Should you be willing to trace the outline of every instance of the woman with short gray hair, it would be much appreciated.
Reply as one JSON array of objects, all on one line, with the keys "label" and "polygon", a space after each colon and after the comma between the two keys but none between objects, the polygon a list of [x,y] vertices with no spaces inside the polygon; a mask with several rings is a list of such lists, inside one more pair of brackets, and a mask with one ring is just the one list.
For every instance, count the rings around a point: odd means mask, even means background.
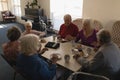
[{"label": "woman with short gray hair", "polygon": [[[21,40],[20,38],[21,44],[20,43],[21,47],[21,52],[24,54],[29,55],[33,54],[38,52],[37,51],[41,46],[40,47],[39,37],[37,35],[29,34],[30,35],[22,36]],[[28,45],[28,43],[29,43],[29,44]]]},{"label": "woman with short gray hair", "polygon": [[18,71],[20,71],[27,75],[30,79],[31,77],[31,80],[53,80],[51,79],[55,76],[56,70],[56,61],[58,60],[57,57],[53,56],[51,59],[52,62],[50,66],[46,61],[41,58],[39,52],[38,54],[38,50],[41,50],[41,46],[39,41],[39,37],[37,35],[33,34],[28,34],[26,35],[21,37],[20,42],[21,50],[21,54],[18,56],[17,61],[17,66],[16,64]]},{"label": "woman with short gray hair", "polygon": [[20,51],[20,44],[19,39],[21,36],[21,31],[18,27],[14,26],[10,28],[9,28],[7,32],[7,37],[9,40],[9,42],[7,42],[3,44],[2,43],[2,48],[5,56],[10,63],[12,64],[16,64],[16,59]]},{"label": "woman with short gray hair", "polygon": [[34,34],[40,36],[45,36],[47,34],[44,32],[39,31],[35,30],[32,30],[32,23],[29,21],[27,21],[24,26],[25,26],[25,30],[22,34],[24,35],[29,34]]}]

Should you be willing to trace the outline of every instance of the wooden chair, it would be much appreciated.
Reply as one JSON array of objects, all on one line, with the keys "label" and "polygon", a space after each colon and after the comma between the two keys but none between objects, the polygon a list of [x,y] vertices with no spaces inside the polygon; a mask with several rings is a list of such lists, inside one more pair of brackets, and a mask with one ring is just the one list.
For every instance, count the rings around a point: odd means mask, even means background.
[{"label": "wooden chair", "polygon": [[111,32],[112,41],[115,42],[120,48],[120,20],[118,21],[117,21],[113,24]]},{"label": "wooden chair", "polygon": [[103,27],[100,21],[96,20],[93,20],[93,27],[98,31],[103,28]]},{"label": "wooden chair", "polygon": [[82,30],[83,23],[83,19],[82,18],[78,18],[72,21],[73,23],[73,24],[77,25],[77,26],[80,32],[81,28]]},{"label": "wooden chair", "polygon": [[6,21],[9,22],[7,21],[11,22],[12,21],[16,21],[16,16],[11,13],[12,12],[8,10],[6,11],[1,11],[1,14],[4,22]]},{"label": "wooden chair", "polygon": [[[78,26],[79,31],[82,29],[83,25],[83,20],[85,19],[79,18],[76,19],[72,21],[73,23],[74,24]],[[93,26],[92,24],[93,28],[94,28],[98,31],[103,28],[103,27],[100,21],[92,19],[94,20],[92,20],[93,22]]]},{"label": "wooden chair", "polygon": [[16,78],[16,75],[19,74],[24,78],[27,80],[32,80],[27,76],[25,75],[27,74],[22,73],[22,72],[17,70],[16,65],[17,64],[12,63],[9,61],[8,60],[3,53],[2,55],[1,53],[2,58],[16,71],[14,71],[13,80],[17,79]]},{"label": "wooden chair", "polygon": [[[1,53],[2,58],[15,70],[15,66],[17,66],[13,63],[12,63],[9,61],[8,60],[3,53],[2,55]],[[16,70],[14,73],[13,80],[15,80],[16,72]]]},{"label": "wooden chair", "polygon": [[79,72],[75,72],[73,73],[69,76],[67,80],[110,80],[110,79],[104,76],[92,74],[91,73]]}]

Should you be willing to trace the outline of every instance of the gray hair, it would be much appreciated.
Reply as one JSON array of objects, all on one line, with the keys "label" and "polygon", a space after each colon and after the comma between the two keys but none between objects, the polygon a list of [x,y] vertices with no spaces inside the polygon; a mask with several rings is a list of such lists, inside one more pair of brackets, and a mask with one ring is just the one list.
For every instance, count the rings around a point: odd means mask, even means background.
[{"label": "gray hair", "polygon": [[109,31],[104,29],[102,29],[97,33],[97,37],[101,44],[102,43],[103,44],[111,42],[111,35]]},{"label": "gray hair", "polygon": [[70,19],[72,22],[72,18],[70,14],[66,14],[65,16],[64,14],[64,19]]},{"label": "gray hair", "polygon": [[14,26],[10,28],[9,28],[7,32],[7,36],[10,41],[14,41],[19,39],[21,35],[21,31],[22,32],[18,27]]},{"label": "gray hair", "polygon": [[40,46],[39,37],[37,35],[33,34],[28,34],[23,36],[20,38],[20,39],[21,52],[24,54],[29,55],[32,53],[32,54],[36,53]]},{"label": "gray hair", "polygon": [[[83,24],[86,24],[90,26],[91,29],[93,29],[93,20],[91,19],[84,19],[83,22]],[[84,26],[85,25],[83,25],[83,26]]]},{"label": "gray hair", "polygon": [[25,27],[30,26],[32,29],[32,23],[29,21],[28,20],[25,24]]}]

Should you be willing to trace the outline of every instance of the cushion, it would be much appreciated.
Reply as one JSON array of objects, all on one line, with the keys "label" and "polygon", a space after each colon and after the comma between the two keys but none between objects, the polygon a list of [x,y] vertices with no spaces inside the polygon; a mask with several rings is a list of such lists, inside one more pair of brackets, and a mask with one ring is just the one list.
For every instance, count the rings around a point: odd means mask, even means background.
[{"label": "cushion", "polygon": [[10,16],[10,12],[8,11],[6,11],[5,14],[6,16]]}]

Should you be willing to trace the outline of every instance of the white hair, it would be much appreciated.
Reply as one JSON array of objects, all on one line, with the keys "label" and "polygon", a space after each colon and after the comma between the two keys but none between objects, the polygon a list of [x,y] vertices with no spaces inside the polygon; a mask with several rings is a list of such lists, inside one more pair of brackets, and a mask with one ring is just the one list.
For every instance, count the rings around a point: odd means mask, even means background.
[{"label": "white hair", "polygon": [[31,21],[27,21],[25,24],[25,27],[30,26],[32,29],[32,25]]},{"label": "white hair", "polygon": [[72,20],[72,18],[70,14],[66,14],[65,16],[64,14],[64,19],[68,19]]},{"label": "white hair", "polygon": [[83,25],[85,23],[89,25],[92,30],[94,27],[93,22],[94,24],[94,20],[92,19],[84,19],[83,21]]},{"label": "white hair", "polygon": [[25,35],[20,38],[21,52],[24,54],[28,55],[32,53],[35,54],[33,53],[37,52],[37,50],[38,50],[40,46],[39,37],[37,35],[33,34],[29,34]]}]

